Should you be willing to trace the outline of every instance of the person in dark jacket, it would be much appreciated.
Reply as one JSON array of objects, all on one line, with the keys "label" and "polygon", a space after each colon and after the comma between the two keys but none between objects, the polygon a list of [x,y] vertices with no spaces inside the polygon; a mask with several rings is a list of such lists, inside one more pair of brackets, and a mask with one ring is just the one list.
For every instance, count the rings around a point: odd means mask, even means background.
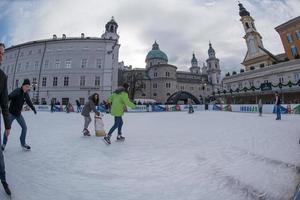
[{"label": "person in dark jacket", "polygon": [[[4,136],[5,135],[9,136],[10,132],[11,126],[9,122],[8,101],[7,82],[7,77],[4,72],[0,69],[0,112],[2,112],[4,122],[5,130]],[[3,153],[2,149],[0,147],[0,179],[4,189],[7,194],[7,195],[11,195],[11,190],[10,192],[9,186],[6,180],[5,165]],[[4,48],[5,48],[4,44],[0,43],[0,66],[3,59],[4,53]],[[0,116],[0,142],[1,140],[1,114]]]},{"label": "person in dark jacket", "polygon": [[[28,92],[29,94],[30,86],[30,81],[26,78],[23,83],[21,88],[17,88],[12,92],[8,95],[10,103],[9,110],[9,116],[10,124],[11,126],[12,122],[16,119],[20,126],[21,126],[22,130],[20,138],[21,145],[24,150],[30,150],[31,148],[30,146],[26,144],[25,139],[26,141],[27,128],[26,123],[21,113],[24,103],[25,102],[33,111],[36,115],[36,110],[31,101]],[[4,135],[2,147],[3,151],[4,150],[7,143],[8,136]]]},{"label": "person in dark jacket", "polygon": [[55,112],[55,99],[52,99],[51,102],[51,113]]},{"label": "person in dark jacket", "polygon": [[77,113],[80,113],[81,111],[81,105],[79,100],[76,100],[77,109]]},{"label": "person in dark jacket", "polygon": [[83,135],[86,136],[90,136],[90,131],[89,133],[88,127],[90,123],[92,120],[90,116],[90,114],[93,110],[95,113],[95,114],[99,116],[100,114],[101,113],[97,111],[96,107],[99,103],[99,95],[96,93],[93,94],[93,95],[89,97],[88,101],[84,106],[82,110],[81,114],[84,118],[84,124]]},{"label": "person in dark jacket", "polygon": [[277,115],[276,120],[281,120],[281,100],[278,92],[276,90],[275,95],[275,103],[276,113]]}]

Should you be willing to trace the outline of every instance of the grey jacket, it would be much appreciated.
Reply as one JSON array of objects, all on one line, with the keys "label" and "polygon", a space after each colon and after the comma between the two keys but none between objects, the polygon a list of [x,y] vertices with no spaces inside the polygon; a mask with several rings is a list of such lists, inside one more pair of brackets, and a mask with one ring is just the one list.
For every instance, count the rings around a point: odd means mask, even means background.
[{"label": "grey jacket", "polygon": [[85,104],[82,110],[81,115],[86,116],[86,117],[90,116],[90,112],[94,111],[97,115],[101,114],[97,111],[96,106],[93,100],[93,96],[94,96],[93,94],[91,97],[90,95],[88,102],[86,103]]}]

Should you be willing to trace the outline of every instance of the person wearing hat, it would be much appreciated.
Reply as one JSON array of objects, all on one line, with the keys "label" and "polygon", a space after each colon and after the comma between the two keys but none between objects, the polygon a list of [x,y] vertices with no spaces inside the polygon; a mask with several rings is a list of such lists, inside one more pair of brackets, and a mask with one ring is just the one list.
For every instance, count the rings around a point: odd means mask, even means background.
[{"label": "person wearing hat", "polygon": [[[25,139],[26,141],[27,127],[26,123],[21,113],[23,108],[24,102],[32,109],[35,114],[37,113],[35,108],[32,103],[29,96],[30,86],[30,81],[29,79],[25,79],[23,83],[21,88],[16,89],[8,95],[9,101],[10,101],[9,112],[9,120],[10,126],[14,120],[17,120],[22,129],[21,135],[20,138],[21,145],[24,150],[30,150],[31,148],[30,146],[26,144]],[[4,150],[6,146],[8,137],[6,136],[8,135],[4,135],[3,139],[2,150]]]},{"label": "person wearing hat", "polygon": [[114,116],[115,120],[114,124],[107,135],[104,137],[104,141],[108,144],[111,144],[110,139],[111,136],[114,131],[118,128],[118,132],[117,141],[124,141],[125,139],[126,138],[122,136],[122,130],[123,122],[122,117],[124,113],[124,109],[126,109],[126,105],[127,106],[131,108],[135,108],[136,106],[129,99],[128,95],[128,91],[129,85],[125,82],[122,87],[119,88],[110,96],[108,101],[111,105],[111,115]]},{"label": "person wearing hat", "polygon": [[[0,69],[0,113],[2,113],[4,122],[5,130],[5,131],[4,135],[9,135],[11,127],[9,121],[8,101],[7,82],[7,77],[5,73]],[[7,194],[7,195],[11,195],[11,190],[10,192],[9,186],[6,180],[5,164],[2,150],[0,147],[0,179],[4,189]],[[4,56],[4,51],[5,47],[3,43],[0,43],[0,66]],[[1,115],[0,117],[0,142],[1,140]]]}]

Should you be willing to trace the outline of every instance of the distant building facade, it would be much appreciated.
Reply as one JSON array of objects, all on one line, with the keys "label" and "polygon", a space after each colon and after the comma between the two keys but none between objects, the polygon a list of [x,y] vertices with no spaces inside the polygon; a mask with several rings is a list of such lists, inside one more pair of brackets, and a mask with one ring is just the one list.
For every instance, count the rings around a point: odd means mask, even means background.
[{"label": "distant building facade", "polygon": [[300,16],[290,20],[287,22],[275,28],[275,30],[279,33],[285,52],[288,58],[288,59],[293,60],[291,59],[299,58],[300,50]]},{"label": "distant building facade", "polygon": [[[298,43],[299,41],[294,40],[285,47],[287,53],[285,54],[274,55],[264,48],[262,38],[256,28],[253,19],[241,3],[239,3],[239,12],[244,29],[246,33],[244,37],[247,45],[247,53],[242,63],[245,67],[245,69],[241,69],[240,73],[227,73],[222,82],[223,88],[214,94],[224,99],[225,103],[245,104],[249,103],[253,104],[258,103],[259,98],[263,99],[263,103],[267,103],[271,104],[274,103],[274,92],[278,91],[282,97],[283,103],[300,103],[300,60],[294,59],[289,60],[291,52],[291,48],[289,45]],[[293,35],[293,39],[298,29],[294,22],[299,20],[297,18],[275,28],[279,32],[284,44],[288,34],[284,29],[288,29]],[[292,29],[286,28],[291,26],[293,27]]]},{"label": "distant building facade", "polygon": [[[172,97],[178,96],[182,94],[182,97],[178,97],[182,103],[186,103],[187,98],[186,97],[196,99],[203,103],[207,97],[211,96],[214,89],[217,89],[221,87],[221,73],[219,61],[215,55],[215,51],[210,43],[208,53],[209,57],[201,69],[195,54],[193,54],[189,71],[178,71],[176,66],[168,63],[168,57],[164,52],[160,50],[159,45],[155,42],[152,47],[152,49],[147,55],[145,60],[146,64],[146,68],[136,68],[136,69],[121,67],[120,85],[123,82],[129,82],[132,88],[133,86],[135,91],[134,98],[137,99],[153,99],[161,103],[176,103],[172,101]],[[184,95],[187,95],[185,98]]]},{"label": "distant building facade", "polygon": [[74,104],[77,99],[83,104],[87,101],[88,96],[94,93],[99,93],[101,100],[105,100],[118,86],[118,62],[120,45],[118,42],[119,37],[117,33],[118,25],[113,18],[106,25],[104,34],[100,37],[86,37],[82,32],[81,37],[68,38],[64,34],[61,39],[54,35],[52,39],[42,40],[29,42],[10,47],[6,49],[5,58],[1,67],[8,76],[8,87],[9,91],[21,86],[22,82],[26,78],[30,79],[32,83],[32,97],[36,102],[49,104],[52,98],[64,104],[69,102]]}]

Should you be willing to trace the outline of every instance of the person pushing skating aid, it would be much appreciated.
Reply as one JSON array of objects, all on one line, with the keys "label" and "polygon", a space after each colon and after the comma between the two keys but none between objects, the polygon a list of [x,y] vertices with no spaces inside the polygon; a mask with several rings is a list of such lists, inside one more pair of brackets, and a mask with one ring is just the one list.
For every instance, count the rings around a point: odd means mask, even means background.
[{"label": "person pushing skating aid", "polygon": [[115,121],[114,124],[107,135],[104,137],[104,141],[108,144],[112,144],[111,143],[110,139],[113,132],[118,128],[118,133],[117,140],[120,141],[124,141],[125,139],[126,138],[122,136],[122,131],[123,121],[122,117],[124,113],[124,109],[125,109],[127,105],[128,107],[135,108],[136,106],[129,99],[128,95],[128,91],[129,85],[125,82],[122,87],[118,88],[109,98],[108,101],[111,105],[111,115],[114,116]]}]

